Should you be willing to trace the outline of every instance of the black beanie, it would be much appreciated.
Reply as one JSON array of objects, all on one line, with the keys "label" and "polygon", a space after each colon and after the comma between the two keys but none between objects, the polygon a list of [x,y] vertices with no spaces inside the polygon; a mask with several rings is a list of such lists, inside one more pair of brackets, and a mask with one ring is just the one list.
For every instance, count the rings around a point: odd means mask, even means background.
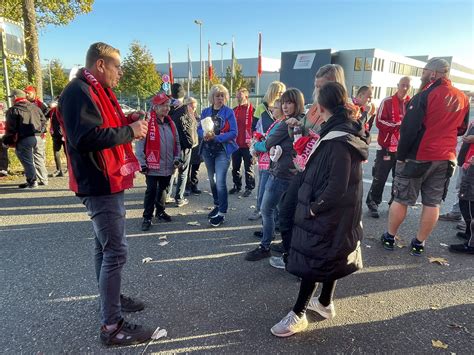
[{"label": "black beanie", "polygon": [[171,85],[171,96],[176,99],[180,99],[184,97],[185,96],[185,92],[183,86],[179,83],[175,83]]}]

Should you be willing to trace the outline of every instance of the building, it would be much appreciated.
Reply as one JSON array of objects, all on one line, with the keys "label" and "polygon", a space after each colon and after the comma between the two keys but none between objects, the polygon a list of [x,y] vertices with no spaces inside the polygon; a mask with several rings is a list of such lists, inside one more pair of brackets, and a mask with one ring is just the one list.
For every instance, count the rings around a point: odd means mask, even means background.
[{"label": "building", "polygon": [[[303,91],[306,102],[312,102],[313,82],[317,70],[323,65],[332,63],[341,65],[345,71],[346,86],[350,95],[355,96],[358,89],[362,86],[373,86],[373,101],[377,104],[385,97],[393,94],[396,90],[397,83],[401,77],[408,76],[412,78],[412,87],[410,95],[414,94],[421,84],[420,77],[423,69],[430,56],[418,56],[408,57],[374,48],[372,49],[361,49],[334,51],[330,49],[307,50],[301,51],[285,52],[281,53],[281,64],[280,79],[289,87],[297,87]],[[461,65],[454,62],[452,57],[441,57],[451,64],[450,78],[454,86],[466,92],[474,92],[474,70]]]},{"label": "building", "polygon": [[[258,65],[258,58],[251,58],[237,59],[237,63],[242,66],[242,75],[250,83],[249,88],[252,95],[264,95],[268,86],[272,81],[279,80],[280,60],[266,57],[262,57],[262,74],[260,78],[259,89],[258,94],[256,91],[256,80]],[[174,82],[185,84],[188,79],[188,62],[178,62],[172,63]],[[212,60],[214,71],[220,78],[225,77],[226,69],[231,66],[231,59],[224,59],[223,61],[219,60]],[[199,76],[200,61],[192,61],[191,66],[192,78],[196,80]],[[156,70],[161,73],[168,73],[168,63],[160,63],[156,65]],[[204,61],[205,75],[207,75],[207,61]]]}]

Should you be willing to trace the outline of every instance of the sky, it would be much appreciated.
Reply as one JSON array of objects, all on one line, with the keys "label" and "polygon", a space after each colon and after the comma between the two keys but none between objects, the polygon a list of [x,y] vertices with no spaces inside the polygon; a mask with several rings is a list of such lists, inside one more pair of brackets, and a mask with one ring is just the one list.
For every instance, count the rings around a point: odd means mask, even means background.
[{"label": "sky", "polygon": [[[131,42],[137,40],[149,49],[156,63],[167,62],[167,50],[171,50],[173,62],[187,61],[187,49],[189,45],[192,60],[199,60],[199,26],[194,23],[195,18],[202,21],[203,58],[207,58],[207,42],[211,41],[213,61],[220,59],[220,48],[215,42],[231,42],[235,37],[235,52],[237,58],[257,57],[258,48],[258,33],[262,32],[262,56],[280,59],[280,52],[331,48],[335,50],[369,48],[376,48],[404,55],[454,56],[456,62],[474,68],[474,1],[470,0],[276,0],[268,1],[256,0],[96,0],[90,13],[76,17],[69,25],[60,27],[48,26],[40,31],[40,55],[42,59],[59,59],[67,69],[76,64],[83,64],[86,51],[90,44],[100,41],[108,43],[121,50],[122,56],[126,56]],[[231,50],[229,45],[224,48],[224,59],[231,57]]]}]

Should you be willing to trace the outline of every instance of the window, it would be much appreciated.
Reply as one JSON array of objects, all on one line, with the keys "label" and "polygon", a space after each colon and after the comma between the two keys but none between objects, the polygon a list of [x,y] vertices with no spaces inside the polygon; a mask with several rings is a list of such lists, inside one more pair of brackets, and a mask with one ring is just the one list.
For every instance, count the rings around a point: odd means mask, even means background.
[{"label": "window", "polygon": [[392,61],[390,63],[389,72],[391,73],[395,73],[395,67],[396,63]]},{"label": "window", "polygon": [[367,71],[372,71],[372,66],[373,58],[366,58],[365,61],[365,65],[364,70]]},{"label": "window", "polygon": [[378,70],[379,71],[383,72],[384,70],[384,64],[385,60],[384,59],[380,59],[379,61],[379,65]]},{"label": "window", "polygon": [[361,71],[362,69],[362,58],[360,57],[356,57],[354,63],[354,71]]},{"label": "window", "polygon": [[417,72],[416,76],[417,76],[421,77],[423,70],[422,68],[417,68]]}]

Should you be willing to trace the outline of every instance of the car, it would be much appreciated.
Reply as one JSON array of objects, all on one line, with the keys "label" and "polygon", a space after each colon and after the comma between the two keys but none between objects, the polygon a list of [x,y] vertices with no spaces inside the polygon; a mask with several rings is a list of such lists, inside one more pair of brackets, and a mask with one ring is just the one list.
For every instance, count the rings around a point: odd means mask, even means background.
[{"label": "car", "polygon": [[129,106],[125,104],[122,104],[121,102],[120,106],[124,114],[127,115],[131,113],[136,111],[136,110]]}]

